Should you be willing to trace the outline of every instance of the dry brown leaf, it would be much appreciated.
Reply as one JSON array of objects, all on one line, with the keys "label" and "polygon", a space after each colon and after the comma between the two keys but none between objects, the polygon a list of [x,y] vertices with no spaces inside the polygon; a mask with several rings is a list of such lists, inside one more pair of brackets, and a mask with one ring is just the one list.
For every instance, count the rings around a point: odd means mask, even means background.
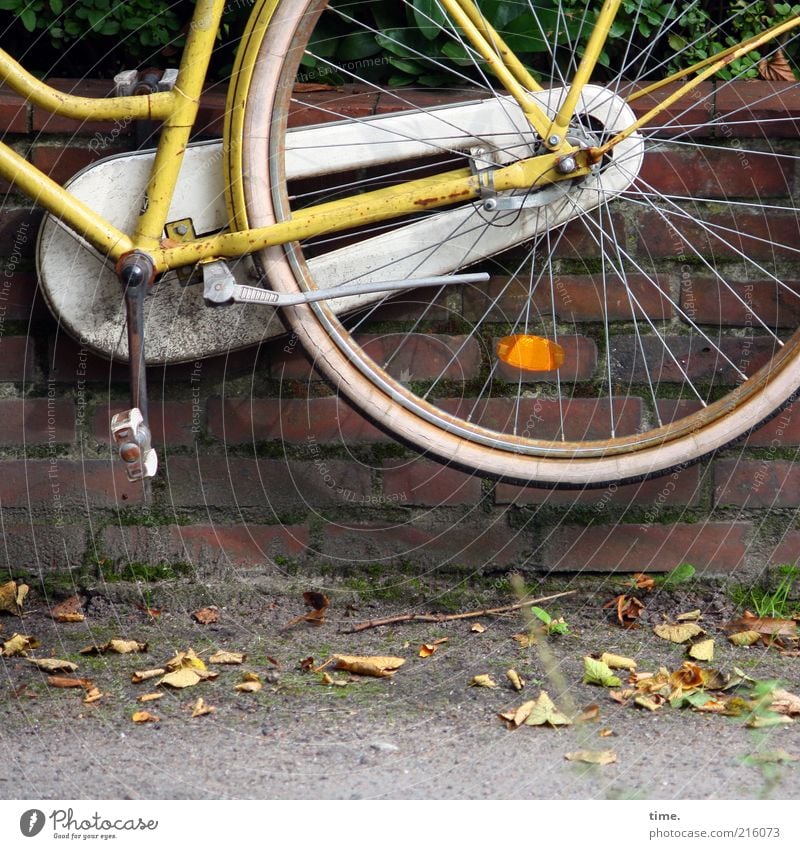
[{"label": "dry brown leaf", "polygon": [[249,672],[244,672],[242,676],[242,680],[246,682],[260,682],[261,678],[259,674],[251,671]]},{"label": "dry brown leaf", "polygon": [[78,669],[78,665],[69,661],[56,658],[27,658],[28,661],[35,665],[40,669],[47,672],[65,672],[63,671],[73,672]]},{"label": "dry brown leaf", "polygon": [[687,652],[689,656],[696,660],[707,661],[713,660],[715,647],[713,639],[707,639],[691,644],[688,648]]},{"label": "dry brown leaf", "polygon": [[523,648],[528,648],[536,643],[536,639],[535,635],[527,633],[519,633],[514,635],[513,634],[513,639]]},{"label": "dry brown leaf", "polygon": [[191,717],[193,718],[209,714],[215,712],[217,708],[206,704],[202,698],[198,697],[192,708]]},{"label": "dry brown leaf", "polygon": [[581,713],[575,719],[576,723],[594,722],[599,720],[600,709],[597,704],[590,704],[582,709]]},{"label": "dry brown leaf", "polygon": [[686,622],[678,624],[664,624],[654,626],[653,630],[655,634],[663,639],[676,643],[683,643],[704,632],[700,626],[692,622]]},{"label": "dry brown leaf", "polygon": [[264,685],[259,681],[255,680],[247,680],[240,683],[235,686],[235,691],[252,693],[260,691]]},{"label": "dry brown leaf", "polygon": [[405,663],[405,659],[389,656],[350,656],[336,654],[332,658],[336,663],[336,668],[344,670],[354,674],[375,677],[390,677]]},{"label": "dry brown leaf", "polygon": [[196,670],[189,668],[182,668],[169,673],[162,678],[157,684],[157,686],[165,685],[177,689],[181,689],[198,684],[202,679]]},{"label": "dry brown leaf", "polygon": [[632,577],[635,587],[642,590],[647,591],[651,590],[655,585],[654,579],[645,573],[635,573]]},{"label": "dry brown leaf", "polygon": [[791,619],[785,619],[755,616],[747,610],[742,617],[727,624],[724,629],[735,632],[742,631],[756,631],[763,636],[774,637],[786,637],[792,639],[796,639],[798,635],[797,623]]},{"label": "dry brown leaf", "polygon": [[622,690],[610,690],[609,695],[613,700],[621,704],[627,704],[630,698],[635,694],[635,690],[626,688]]},{"label": "dry brown leaf", "polygon": [[166,674],[166,668],[155,668],[147,670],[134,671],[131,678],[132,683],[141,683],[145,681]]},{"label": "dry brown leaf", "polygon": [[306,622],[317,626],[324,624],[326,612],[330,605],[330,599],[323,594],[315,591],[308,591],[303,593],[303,599],[305,604],[312,609],[308,613],[297,616],[292,619],[283,626],[283,630],[288,629],[301,622]]},{"label": "dry brown leaf", "polygon": [[84,621],[85,617],[82,611],[83,606],[83,602],[80,596],[76,594],[54,606],[50,611],[50,616],[55,620],[61,622],[79,622]]},{"label": "dry brown leaf", "polygon": [[145,703],[151,701],[157,700],[163,698],[164,693],[160,692],[151,692],[153,693],[144,694],[136,698],[139,703]]},{"label": "dry brown leaf", "polygon": [[735,645],[740,647],[753,645],[761,639],[761,634],[757,631],[744,631],[728,634],[728,640]]},{"label": "dry brown leaf", "polygon": [[515,709],[507,711],[499,714],[500,718],[506,721],[509,729],[514,729],[520,726],[528,717],[536,704],[536,700],[531,700],[524,703]]},{"label": "dry brown leaf", "polygon": [[8,657],[21,655],[25,656],[28,650],[36,648],[40,645],[39,641],[35,637],[14,633],[9,640],[5,641],[0,648],[0,655]]},{"label": "dry brown leaf", "polygon": [[800,715],[800,697],[788,691],[778,688],[773,691],[771,695],[772,699],[770,710],[783,715],[794,716]]},{"label": "dry brown leaf", "polygon": [[681,666],[670,675],[670,682],[675,689],[687,690],[701,687],[705,685],[706,680],[703,669],[690,661],[686,661]]},{"label": "dry brown leaf", "polygon": [[148,712],[149,711],[136,711],[132,716],[132,721],[135,723],[160,722],[160,718]]},{"label": "dry brown leaf", "polygon": [[219,650],[209,657],[209,663],[223,665],[235,665],[242,664],[246,659],[246,654],[238,652],[234,652]]},{"label": "dry brown leaf", "polygon": [[483,633],[487,630],[485,626],[480,623],[475,623],[471,626],[470,631],[474,633]]},{"label": "dry brown leaf", "polygon": [[637,665],[635,660],[622,656],[605,652],[600,655],[600,661],[604,663],[611,669],[618,669],[635,670]]},{"label": "dry brown leaf", "polygon": [[634,704],[652,711],[658,710],[664,702],[664,697],[658,694],[654,694],[650,696],[639,695],[634,698]]},{"label": "dry brown leaf", "polygon": [[496,682],[487,674],[481,674],[473,677],[470,682],[469,686],[488,688],[497,688],[498,686]]},{"label": "dry brown leaf", "polygon": [[215,623],[219,621],[219,607],[213,606],[204,607],[194,611],[191,616],[198,624],[205,625]]},{"label": "dry brown leaf", "polygon": [[7,612],[14,615],[21,615],[25,599],[29,591],[28,585],[24,584],[18,584],[12,580],[0,586],[0,611]]},{"label": "dry brown leaf", "polygon": [[625,594],[621,594],[605,604],[604,609],[612,607],[616,609],[617,620],[622,628],[630,629],[638,626],[638,618],[641,612],[644,608],[644,604],[640,600],[634,596],[629,596]]},{"label": "dry brown leaf", "polygon": [[512,686],[516,691],[520,691],[525,685],[524,679],[522,679],[515,669],[509,669],[506,673],[506,677],[510,682]]},{"label": "dry brown leaf", "polygon": [[112,639],[100,646],[96,645],[87,646],[81,649],[79,653],[86,655],[95,655],[109,653],[124,654],[146,652],[149,644],[134,640]]},{"label": "dry brown leaf", "polygon": [[565,754],[567,760],[600,765],[607,765],[617,762],[617,754],[611,750],[579,750]]},{"label": "dry brown leaf", "polygon": [[786,81],[793,82],[797,79],[782,49],[778,48],[773,54],[759,61],[757,66],[760,77],[765,80],[772,81]]},{"label": "dry brown leaf", "polygon": [[105,695],[96,687],[91,687],[87,689],[85,697],[82,701],[86,704],[91,704],[97,701]]},{"label": "dry brown leaf", "polygon": [[614,730],[609,728],[603,728],[598,731],[598,736],[602,737],[606,737],[615,736]]},{"label": "dry brown leaf", "polygon": [[47,681],[47,685],[57,688],[79,688],[88,689],[93,685],[91,681],[87,679],[64,676],[48,676]]},{"label": "dry brown leaf", "polygon": [[314,669],[314,658],[310,656],[303,659],[299,664],[300,671],[309,672]]},{"label": "dry brown leaf", "polygon": [[418,653],[419,657],[426,658],[432,656],[436,651],[438,647],[433,644],[427,643],[420,646]]}]

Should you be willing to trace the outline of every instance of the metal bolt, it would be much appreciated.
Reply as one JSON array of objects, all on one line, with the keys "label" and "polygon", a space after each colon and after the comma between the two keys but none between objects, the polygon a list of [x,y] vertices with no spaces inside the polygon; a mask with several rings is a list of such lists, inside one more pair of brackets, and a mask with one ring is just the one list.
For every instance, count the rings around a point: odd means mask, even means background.
[{"label": "metal bolt", "polygon": [[548,140],[548,144],[551,146],[555,146],[559,144],[560,140],[561,140],[559,136],[554,134],[550,136]]},{"label": "metal bolt", "polygon": [[491,212],[496,210],[497,206],[497,200],[494,198],[489,198],[484,200],[483,207],[485,211]]},{"label": "metal bolt", "polygon": [[558,160],[556,164],[556,170],[562,174],[567,174],[571,173],[577,169],[577,163],[575,157],[571,155],[567,155]]},{"label": "metal bolt", "polygon": [[181,224],[176,226],[175,231],[177,234],[182,236],[187,234],[189,228],[185,224]]}]

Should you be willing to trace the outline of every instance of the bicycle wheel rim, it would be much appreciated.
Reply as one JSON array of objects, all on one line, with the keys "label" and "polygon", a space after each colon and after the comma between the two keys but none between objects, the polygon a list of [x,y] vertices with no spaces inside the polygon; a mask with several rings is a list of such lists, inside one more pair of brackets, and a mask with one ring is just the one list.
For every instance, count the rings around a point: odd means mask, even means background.
[{"label": "bicycle wheel rim", "polygon": [[[414,393],[371,358],[329,306],[316,304],[287,310],[287,319],[328,379],[376,422],[421,450],[498,477],[520,481],[572,485],[598,484],[613,480],[636,479],[693,462],[751,430],[793,398],[797,382],[790,369],[798,353],[798,335],[784,339],[767,364],[696,413],[623,436],[613,435],[600,439],[539,439],[480,426]],[[254,79],[262,114],[249,112],[250,138],[267,141],[269,154],[265,157],[263,142],[246,147],[246,172],[252,176],[247,191],[247,217],[255,227],[292,215],[285,184],[285,144],[286,116],[291,110],[291,81],[295,78],[299,41],[304,42],[318,11],[319,3],[282,3],[286,16],[274,30],[265,52],[282,57],[279,71]],[[296,245],[265,252],[264,261],[274,288],[284,291],[315,288],[315,280],[301,249]],[[269,91],[277,92],[279,99],[263,109]]]}]

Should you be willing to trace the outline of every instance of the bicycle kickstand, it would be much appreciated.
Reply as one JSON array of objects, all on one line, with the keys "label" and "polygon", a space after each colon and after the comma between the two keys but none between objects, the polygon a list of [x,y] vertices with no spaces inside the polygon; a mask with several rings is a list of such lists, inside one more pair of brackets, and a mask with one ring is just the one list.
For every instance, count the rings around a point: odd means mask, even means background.
[{"label": "bicycle kickstand", "polygon": [[126,310],[131,408],[113,416],[111,423],[111,436],[125,465],[129,481],[136,481],[154,477],[158,466],[157,456],[153,447],[148,421],[148,406],[144,346],[144,301],[147,291],[155,276],[154,264],[148,255],[140,252],[132,252],[121,259],[117,267],[118,278],[123,286]]}]

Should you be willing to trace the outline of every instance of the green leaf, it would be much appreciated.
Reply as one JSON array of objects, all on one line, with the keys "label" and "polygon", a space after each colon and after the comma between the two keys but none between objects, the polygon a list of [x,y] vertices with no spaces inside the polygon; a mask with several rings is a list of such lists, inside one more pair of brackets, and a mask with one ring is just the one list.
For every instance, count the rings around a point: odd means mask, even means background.
[{"label": "green leaf", "polygon": [[587,655],[584,659],[584,674],[583,683],[594,684],[606,687],[616,687],[621,686],[621,680],[614,674],[607,664]]},{"label": "green leaf", "polygon": [[343,62],[352,62],[361,60],[375,55],[380,52],[380,46],[377,42],[374,34],[370,32],[357,32],[342,38],[336,51],[337,59]]},{"label": "green leaf", "polygon": [[536,606],[532,606],[531,611],[533,614],[535,616],[546,625],[549,626],[552,621],[551,615],[541,608]]},{"label": "green leaf", "polygon": [[435,0],[413,0],[413,15],[419,29],[425,38],[430,41],[434,41],[444,29],[448,29],[449,19]]},{"label": "green leaf", "polygon": [[60,15],[63,10],[63,0],[49,0],[49,5],[52,12],[56,15]]},{"label": "green leaf", "polygon": [[19,16],[25,28],[28,32],[32,32],[36,29],[37,19],[36,12],[29,8],[26,8],[20,12]]}]

